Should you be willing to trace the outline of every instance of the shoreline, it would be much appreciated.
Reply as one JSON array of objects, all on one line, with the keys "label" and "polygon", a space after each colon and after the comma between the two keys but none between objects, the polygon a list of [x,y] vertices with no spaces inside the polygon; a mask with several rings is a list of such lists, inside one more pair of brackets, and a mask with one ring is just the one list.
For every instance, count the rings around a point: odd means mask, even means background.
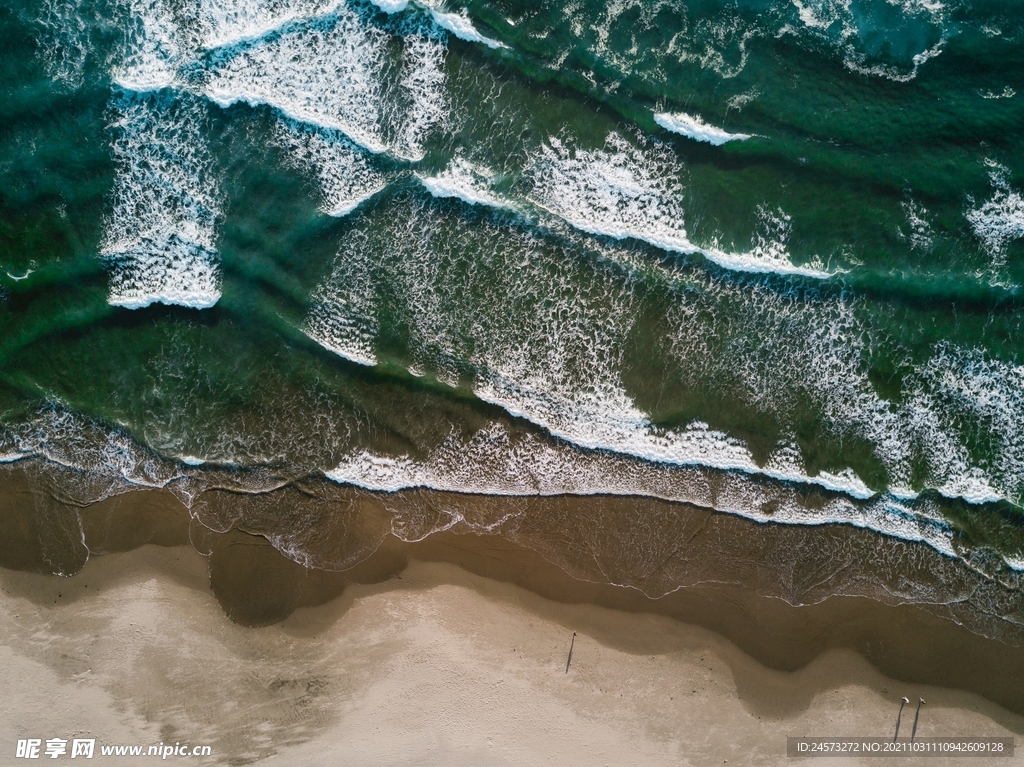
[{"label": "shoreline", "polygon": [[[854,652],[888,677],[908,683],[955,688],[976,693],[1016,714],[1024,714],[1024,692],[1017,681],[1024,677],[1024,649],[985,638],[912,605],[889,606],[861,597],[833,597],[818,604],[795,607],[773,597],[763,597],[748,588],[710,584],[681,590],[654,600],[632,589],[577,580],[536,553],[495,537],[488,538],[445,532],[411,545],[390,537],[373,557],[345,574],[309,572],[283,558],[265,539],[234,531],[211,556],[211,587],[226,612],[237,620],[249,605],[262,612],[271,603],[280,609],[292,605],[296,610],[328,603],[343,595],[345,589],[395,578],[411,562],[452,565],[475,576],[511,585],[566,607],[598,607],[645,618],[655,616],[713,631],[764,667],[785,673],[805,669],[822,655],[832,652]],[[280,575],[290,573],[252,603],[252,584],[263,582],[259,574],[276,571]]]},{"label": "shoreline", "polygon": [[[642,504],[633,499],[545,498],[523,500],[516,526],[481,535],[465,524],[430,532],[430,518],[455,513],[485,520],[509,512],[509,499],[452,497],[430,491],[382,496],[356,491],[306,508],[307,496],[293,488],[257,496],[208,490],[190,511],[167,490],[132,490],[82,508],[56,500],[27,476],[8,471],[2,493],[9,500],[1,509],[0,565],[13,571],[84,572],[97,560],[152,544],[167,547],[187,546],[206,556],[207,582],[225,613],[239,626],[267,626],[287,620],[295,611],[344,600],[350,590],[390,581],[413,562],[454,565],[475,576],[507,583],[563,605],[587,605],[638,615],[657,615],[713,631],[767,668],[789,673],[805,668],[824,653],[852,651],[895,680],[971,691],[1016,714],[1024,714],[1024,689],[1014,682],[1024,677],[1024,647],[984,636],[954,622],[959,615],[946,604],[903,604],[836,592],[834,552],[846,552],[842,569],[849,574],[851,561],[871,555],[870,567],[889,561],[902,565],[889,579],[919,577],[941,559],[898,559],[907,553],[919,556],[923,549],[843,526],[801,529],[763,524],[675,504]],[[303,567],[277,550],[296,543],[280,537],[280,529],[293,530],[297,519],[307,521],[303,552],[344,554],[351,566],[331,570]],[[646,527],[633,548],[628,545],[629,517],[660,520],[661,527]],[[780,572],[788,562],[789,593],[806,597],[796,605],[779,595]],[[663,557],[658,546],[677,546],[680,539],[688,546],[684,559]],[[668,573],[679,585],[656,600],[643,592],[664,587]],[[636,557],[654,548],[657,568]],[[421,530],[408,522],[414,508]],[[79,575],[54,581],[76,583]],[[806,542],[793,534],[813,533]]]},{"label": "shoreline", "polygon": [[[716,632],[660,615],[547,599],[515,585],[476,575],[454,564],[414,559],[382,583],[351,586],[329,603],[297,608],[285,621],[252,629],[227,620],[209,589],[205,559],[190,547],[146,547],[94,558],[72,579],[0,570],[0,654],[5,659],[0,675],[13,693],[1,706],[0,737],[6,750],[17,737],[85,735],[106,743],[184,742],[212,746],[212,757],[189,760],[198,764],[387,765],[507,765],[527,763],[652,765],[787,764],[786,736],[890,737],[901,695],[926,698],[918,737],[972,735],[1014,738],[1024,734],[1024,719],[970,692],[893,680],[852,650],[828,649],[795,672],[768,668]],[[897,759],[844,760],[842,764],[896,765]],[[569,674],[565,657],[574,631],[576,635]],[[269,548],[240,538],[229,546]],[[929,764],[958,765],[956,758],[935,758]],[[914,716],[904,713],[903,726],[908,729]],[[474,552],[492,562],[494,552]]]}]

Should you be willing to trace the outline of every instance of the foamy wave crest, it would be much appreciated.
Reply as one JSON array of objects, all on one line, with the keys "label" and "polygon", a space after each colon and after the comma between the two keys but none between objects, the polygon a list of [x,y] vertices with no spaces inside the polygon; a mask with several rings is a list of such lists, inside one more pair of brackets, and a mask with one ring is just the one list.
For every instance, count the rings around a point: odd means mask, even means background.
[{"label": "foamy wave crest", "polygon": [[[408,368],[472,389],[477,396],[575,446],[668,466],[705,468],[826,489],[863,501],[884,493],[907,502],[928,488],[975,503],[1004,499],[1017,504],[1024,493],[1024,444],[1018,424],[1024,422],[1024,372],[977,354],[940,349],[905,382],[901,402],[881,398],[868,372],[876,340],[859,316],[858,303],[847,299],[782,294],[768,285],[724,282],[708,277],[666,299],[664,319],[646,319],[664,328],[663,344],[654,352],[665,364],[669,385],[696,391],[729,390],[725,401],[738,402],[778,420],[780,441],[764,461],[756,461],[748,445],[699,421],[663,428],[634,400],[625,383],[634,335],[640,309],[628,278],[584,263],[585,239],[561,247],[534,230],[477,219],[470,224],[442,209],[409,201],[382,214],[343,247],[335,273],[318,291],[318,306],[310,318],[311,336],[348,358],[370,363],[380,322],[398,323],[408,335]],[[881,467],[868,482],[843,463],[811,473],[793,436],[810,428],[829,445],[868,444]],[[785,238],[786,214],[763,208],[767,240]],[[968,445],[985,444],[994,451],[984,467],[972,459]],[[606,244],[593,257],[617,263],[615,244]],[[726,313],[729,323],[714,320]]]},{"label": "foamy wave crest", "polygon": [[489,170],[474,165],[462,157],[455,157],[442,172],[434,176],[416,176],[422,184],[435,198],[458,198],[469,204],[498,208],[514,208],[511,203],[498,197],[489,189],[494,176]]},{"label": "foamy wave crest", "polygon": [[621,387],[605,380],[601,389],[580,393],[568,391],[563,387],[544,389],[545,384],[555,383],[534,373],[529,378],[517,380],[508,377],[499,360],[492,360],[492,374],[475,387],[475,393],[483,400],[500,406],[511,414],[533,422],[555,436],[587,449],[606,450],[651,462],[676,466],[690,466],[760,475],[782,481],[816,485],[860,499],[870,498],[875,494],[852,470],[808,476],[797,461],[770,460],[764,467],[758,466],[747,447],[741,442],[698,421],[691,422],[684,430],[663,430],[654,426],[646,415],[634,405]]},{"label": "foamy wave crest", "polygon": [[670,131],[687,137],[697,141],[706,142],[716,146],[720,146],[730,141],[746,140],[752,137],[748,134],[734,134],[704,123],[700,117],[694,117],[684,113],[654,113],[654,119],[657,124]]},{"label": "foamy wave crest", "polygon": [[112,193],[112,210],[105,220],[100,254],[110,269],[109,304],[139,309],[156,302],[202,308],[213,306],[220,297],[218,257],[216,247],[216,222],[220,214],[218,187],[207,157],[202,105],[188,100],[173,100],[168,96],[143,98],[133,97],[117,100],[113,154],[118,169]]},{"label": "foamy wave crest", "polygon": [[411,160],[420,160],[423,156],[423,144],[430,132],[444,125],[447,119],[449,106],[445,85],[444,64],[446,49],[441,43],[421,35],[414,35],[404,40],[404,67],[401,79],[401,86],[409,98],[410,104],[401,132],[400,141],[401,153]]},{"label": "foamy wave crest", "polygon": [[346,215],[386,186],[387,180],[384,174],[375,169],[359,150],[350,143],[343,135],[329,131],[323,131],[290,121],[283,121],[279,123],[278,136],[281,143],[290,151],[293,162],[302,169],[312,169],[318,178],[322,199],[321,210],[328,215],[338,217]]},{"label": "foamy wave crest", "polygon": [[336,12],[303,26],[290,29],[258,46],[241,49],[213,68],[204,90],[207,97],[225,108],[237,102],[272,106],[290,118],[326,129],[340,131],[356,143],[374,153],[386,151],[380,128],[381,98],[381,77],[387,40],[386,33],[361,23],[356,14],[347,8],[339,8]]},{"label": "foamy wave crest", "polygon": [[[678,467],[648,463],[603,452],[583,451],[543,440],[532,434],[511,434],[498,423],[491,423],[466,439],[453,435],[421,460],[358,451],[324,474],[331,480],[385,493],[422,487],[442,491],[505,496],[614,495],[651,497],[692,504],[762,522],[801,525],[845,524],[868,529],[905,540],[924,543],[949,557],[958,555],[952,543],[952,529],[930,503],[908,504],[888,495],[863,503],[841,496],[826,499],[809,509],[798,489],[783,483],[766,482],[740,474],[724,474],[697,467]],[[461,522],[474,528],[473,522],[460,517],[440,521],[433,532]]]},{"label": "foamy wave crest", "polygon": [[608,136],[605,150],[573,149],[554,137],[543,145],[532,170],[534,184],[533,201],[582,231],[621,239],[629,237],[647,241],[669,250],[685,253],[697,253],[700,249],[688,240],[683,224],[681,166],[665,151],[653,151],[648,155],[614,132]]},{"label": "foamy wave crest", "polygon": [[111,428],[71,412],[58,404],[39,409],[31,419],[12,428],[0,428],[0,453],[11,456],[13,460],[37,457],[82,473],[81,487],[61,486],[61,497],[75,496],[76,491],[84,491],[86,496],[75,501],[92,502],[127,489],[118,479],[133,485],[147,487],[163,487],[179,476],[174,465],[141,445],[125,431]]},{"label": "foamy wave crest", "polygon": [[345,0],[202,0],[197,11],[202,48],[209,49],[221,48],[261,38],[289,24],[329,13],[337,8]]},{"label": "foamy wave crest", "polygon": [[[475,222],[473,227],[441,218],[428,208],[383,225],[383,231],[362,231],[345,243],[331,278],[317,292],[317,304],[308,321],[308,334],[327,348],[356,361],[370,364],[379,310],[401,320],[410,333],[411,364],[420,369],[433,369],[438,379],[457,384],[469,365],[475,396],[582,448],[611,451],[652,462],[759,474],[786,481],[814,484],[864,499],[874,493],[851,472],[811,477],[788,466],[760,468],[744,444],[697,421],[682,429],[658,429],[628,395],[621,381],[622,360],[636,311],[631,292],[609,276],[565,275],[571,259],[548,250],[544,241],[521,230]],[[470,252],[487,264],[487,272],[464,263]],[[399,303],[382,307],[374,300],[377,295],[394,297]],[[592,283],[586,288],[572,287],[576,279]]]},{"label": "foamy wave crest", "polygon": [[756,211],[757,226],[755,230],[752,249],[747,253],[736,254],[723,251],[717,248],[705,248],[701,251],[707,258],[720,266],[738,271],[795,275],[820,279],[826,279],[832,276],[818,258],[803,266],[793,266],[788,249],[792,228],[792,217],[780,208],[773,210],[764,205],[758,205]]},{"label": "foamy wave crest", "polygon": [[448,31],[460,39],[470,42],[480,43],[492,49],[506,48],[505,44],[482,35],[475,27],[469,17],[467,12],[464,8],[460,13],[452,13],[444,12],[436,8],[428,6],[428,10],[433,19],[439,26]]},{"label": "foamy wave crest", "polygon": [[131,0],[129,30],[122,59],[112,70],[112,80],[124,89],[141,93],[159,90],[176,85],[178,68],[186,50],[180,39],[180,31],[171,11],[162,0]]},{"label": "foamy wave crest", "polygon": [[611,133],[605,150],[572,149],[553,137],[543,145],[531,173],[534,185],[531,201],[580,230],[617,239],[635,238],[669,251],[685,254],[699,254],[726,269],[758,273],[774,273],[824,279],[832,275],[816,265],[804,267],[793,265],[781,250],[764,248],[745,253],[730,253],[715,247],[703,248],[688,239],[683,223],[681,167],[666,147],[636,147],[617,134]]},{"label": "foamy wave crest", "polygon": [[372,4],[379,8],[386,13],[391,14],[397,13],[405,10],[409,5],[409,0],[371,0]]},{"label": "foamy wave crest", "polygon": [[982,205],[967,212],[966,216],[975,234],[983,243],[997,265],[1001,265],[1005,258],[1005,249],[1007,244],[1024,236],[1024,200],[1019,193],[1011,188],[1006,178],[1006,170],[999,165],[991,174],[992,183],[995,190],[993,197]]},{"label": "foamy wave crest", "polygon": [[745,254],[730,253],[713,248],[699,250],[706,258],[721,267],[733,271],[761,274],[774,274],[798,276],[824,280],[831,277],[832,273],[816,267],[804,267],[796,266],[787,260],[777,260],[760,258],[757,251]]},{"label": "foamy wave crest", "polygon": [[376,365],[374,344],[379,328],[376,313],[376,283],[374,277],[370,242],[366,232],[357,231],[350,234],[336,257],[331,276],[314,294],[311,308],[303,330],[309,337],[329,350],[353,362],[369,366]]},{"label": "foamy wave crest", "polygon": [[951,463],[944,473],[948,480],[937,488],[948,497],[961,497],[973,504],[1008,498],[1018,504],[1024,495],[1024,425],[1024,366],[993,360],[978,351],[959,350],[942,344],[919,375],[919,398],[926,397],[938,420],[947,431],[967,427],[967,437],[977,443],[985,444],[990,456],[984,468],[973,466],[968,450],[961,443],[947,458]]},{"label": "foamy wave crest", "polygon": [[[826,439],[866,439],[886,471],[889,495],[913,500],[918,494],[911,486],[934,489],[944,496],[981,504],[1002,499],[1019,505],[1024,491],[1024,368],[989,359],[984,354],[942,345],[905,380],[900,403],[881,398],[867,371],[872,345],[878,342],[857,315],[857,304],[843,299],[803,302],[756,287],[751,295],[724,283],[715,288],[716,297],[693,294],[673,307],[667,324],[670,343],[665,355],[675,362],[684,385],[700,389],[711,381],[731,381],[730,388],[785,422],[795,421],[807,403],[822,417],[815,425]],[[790,475],[802,471],[802,461],[781,451],[764,468]],[[725,304],[735,318],[726,329],[702,319]],[[985,444],[989,458],[979,466],[967,446]]]},{"label": "foamy wave crest", "polygon": [[896,67],[879,64],[870,65],[866,63],[867,57],[852,48],[847,48],[844,64],[850,69],[861,74],[877,76],[901,83],[909,82],[915,78],[920,67],[930,59],[935,58],[941,54],[947,41],[944,37],[934,46],[913,56],[911,60],[912,65],[909,72]]}]

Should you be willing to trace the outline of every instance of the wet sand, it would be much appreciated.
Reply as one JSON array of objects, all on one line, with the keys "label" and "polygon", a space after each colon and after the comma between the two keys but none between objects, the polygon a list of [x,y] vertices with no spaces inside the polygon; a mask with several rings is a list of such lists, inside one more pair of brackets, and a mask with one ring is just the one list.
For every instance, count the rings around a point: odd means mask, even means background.
[{"label": "wet sand", "polygon": [[[900,695],[927,700],[917,735],[1021,735],[1024,720],[971,693],[892,680],[851,650],[828,650],[794,673],[768,669],[719,634],[663,616],[551,601],[516,586],[475,575],[451,564],[413,560],[401,573],[380,584],[349,586],[340,597],[318,607],[298,608],[284,621],[262,628],[246,628],[227,619],[208,586],[206,559],[188,547],[147,547],[92,559],[73,579],[0,571],[0,653],[5,697],[0,718],[0,740],[12,754],[16,738],[88,735],[107,743],[187,742],[212,746],[213,758],[188,761],[224,764],[475,765],[557,764],[561,765],[784,764],[787,735],[891,735]],[[577,633],[569,674],[564,669],[573,630]]]},{"label": "wet sand", "polygon": [[[795,605],[776,596],[778,571],[767,567],[809,532],[668,505],[641,507],[632,499],[532,499],[518,526],[495,534],[469,533],[457,526],[409,543],[381,530],[379,520],[410,513],[498,514],[523,500],[422,494],[384,497],[351,491],[324,507],[323,524],[307,526],[324,551],[359,563],[338,572],[303,567],[270,544],[276,521],[312,518],[305,494],[290,489],[266,498],[216,493],[193,515],[167,490],[132,490],[86,506],[59,495],[21,470],[7,471],[0,519],[0,642],[4,683],[0,738],[11,748],[18,737],[65,737],[88,732],[108,743],[186,742],[212,745],[216,763],[365,764],[773,764],[785,762],[786,735],[891,736],[900,697],[926,698],[919,736],[1024,734],[1024,648],[957,626],[943,606],[918,606],[836,595]],[[594,523],[636,513],[664,521],[659,536],[670,544],[683,530],[689,550],[674,560],[655,550],[661,569],[625,568],[621,533]],[[836,551],[884,551],[891,543],[854,528],[811,529],[830,563]],[[642,590],[664,582],[667,573],[692,582],[655,600]],[[616,569],[637,581],[631,588],[608,584]],[[573,630],[578,634],[569,675],[563,671]],[[901,577],[932,565],[913,561]],[[826,565],[813,560],[805,564],[813,575]],[[586,519],[594,531],[572,527]],[[657,547],[658,535],[639,543]]]}]

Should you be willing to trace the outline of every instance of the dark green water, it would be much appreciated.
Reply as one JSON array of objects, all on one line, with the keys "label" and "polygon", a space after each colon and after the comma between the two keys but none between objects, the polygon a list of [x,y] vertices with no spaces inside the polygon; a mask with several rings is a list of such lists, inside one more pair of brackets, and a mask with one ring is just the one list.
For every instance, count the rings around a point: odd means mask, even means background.
[{"label": "dark green water", "polygon": [[497,495],[619,494],[682,500],[758,519],[797,524],[848,522],[1010,572],[1024,567],[1024,290],[1024,11],[1006,3],[912,0],[514,3],[388,8],[357,2],[238,0],[35,3],[5,0],[0,17],[0,458],[10,461],[36,456],[112,481],[101,488],[173,484],[211,467],[234,472],[255,490],[314,473],[381,492],[414,486]]}]

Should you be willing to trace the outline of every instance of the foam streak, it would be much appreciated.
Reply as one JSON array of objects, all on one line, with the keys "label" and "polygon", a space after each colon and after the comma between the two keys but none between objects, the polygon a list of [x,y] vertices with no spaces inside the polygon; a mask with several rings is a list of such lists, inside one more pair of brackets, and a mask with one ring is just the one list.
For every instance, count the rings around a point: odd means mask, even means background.
[{"label": "foam streak", "polygon": [[112,194],[112,210],[105,222],[100,254],[110,269],[110,304],[130,308],[141,308],[156,302],[199,308],[214,306],[220,296],[220,280],[216,241],[216,222],[220,214],[218,188],[207,157],[202,105],[163,96],[152,98],[128,97],[117,102],[118,118],[113,127],[119,133],[112,146],[118,170]]}]

